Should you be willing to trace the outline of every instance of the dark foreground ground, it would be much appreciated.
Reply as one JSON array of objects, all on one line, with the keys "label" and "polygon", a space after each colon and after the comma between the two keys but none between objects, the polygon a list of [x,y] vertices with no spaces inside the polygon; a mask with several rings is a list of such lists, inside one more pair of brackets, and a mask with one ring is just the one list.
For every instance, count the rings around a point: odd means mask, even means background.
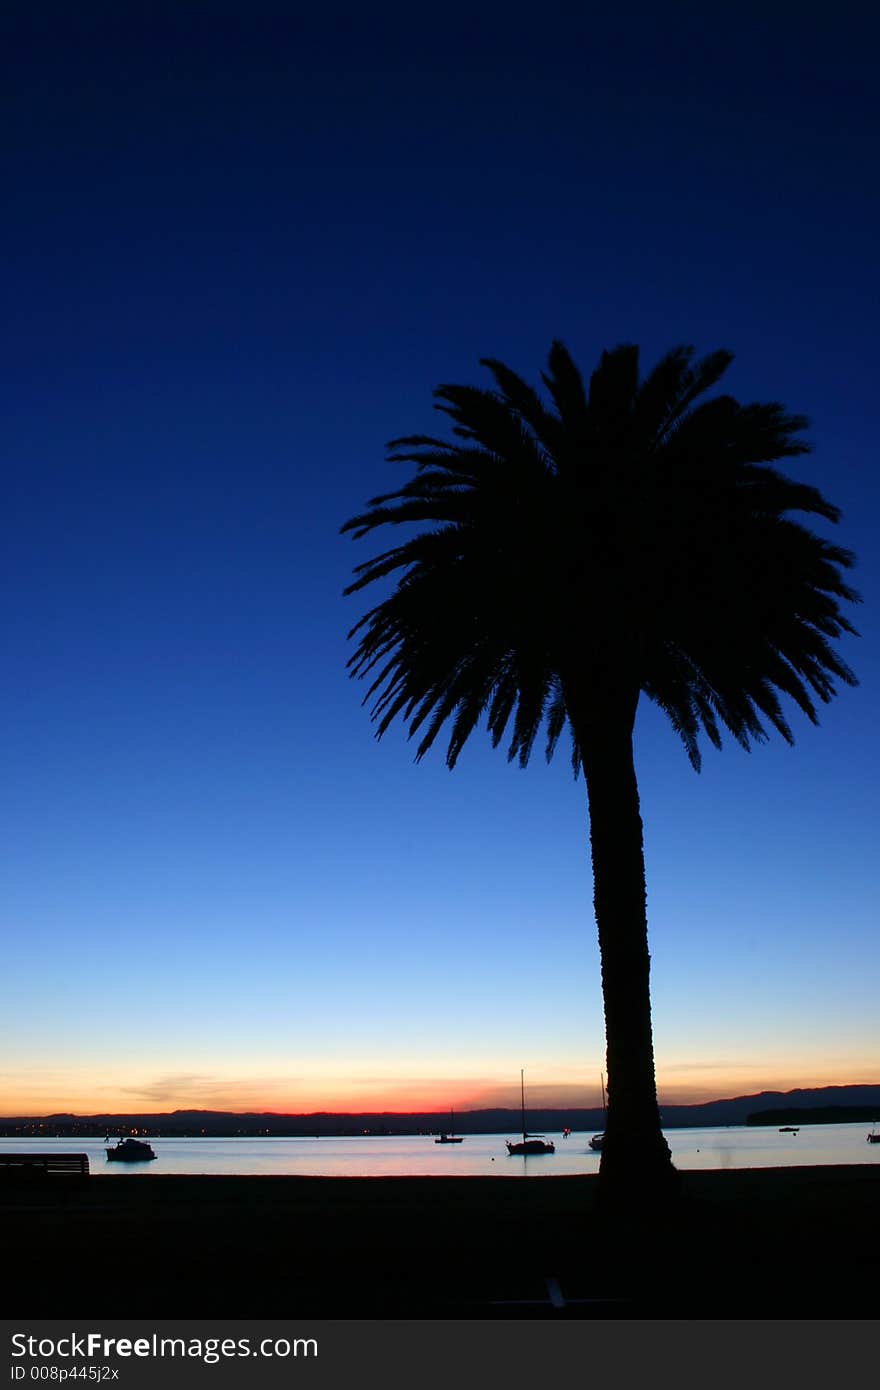
[{"label": "dark foreground ground", "polygon": [[678,1215],[653,1230],[642,1221],[604,1224],[592,1210],[596,1178],[350,1178],[131,1176],[77,1181],[50,1177],[23,1187],[0,1183],[0,1242],[6,1287],[4,1317],[231,1318],[493,1318],[875,1318],[880,1298],[880,1164],[865,1166],[687,1173]]}]

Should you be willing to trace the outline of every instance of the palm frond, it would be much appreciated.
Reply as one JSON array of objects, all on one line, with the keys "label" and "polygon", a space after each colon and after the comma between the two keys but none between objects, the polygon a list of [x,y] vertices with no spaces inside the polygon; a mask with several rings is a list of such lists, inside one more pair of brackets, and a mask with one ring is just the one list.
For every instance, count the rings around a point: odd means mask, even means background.
[{"label": "palm frond", "polygon": [[[347,595],[383,582],[391,591],[353,625],[349,672],[363,681],[378,737],[403,720],[421,758],[447,728],[447,763],[454,766],[466,742],[483,721],[495,747],[509,734],[508,756],[526,765],[542,727],[550,759],[567,722],[572,730],[572,766],[579,776],[583,754],[576,727],[583,707],[608,714],[610,689],[633,711],[640,691],[662,708],[698,770],[701,733],[719,748],[724,730],[746,749],[774,733],[793,739],[783,701],[815,722],[817,706],[857,679],[832,644],[855,631],[842,606],[860,599],[844,578],[853,554],[812,533],[799,518],[815,516],[835,525],[841,514],[817,489],[789,478],[773,465],[807,452],[806,419],[776,402],[741,404],[728,394],[708,397],[733,357],[724,348],[695,361],[693,347],[673,347],[640,383],[638,349],[626,344],[603,354],[587,386],[566,347],[555,340],[542,379],[550,401],[496,358],[483,358],[496,389],[444,384],[434,392],[435,408],[449,418],[452,439],[417,433],[390,441],[388,463],[413,470],[400,487],[376,496],[341,529],[359,539],[387,526],[412,528],[414,534],[356,566]],[[575,672],[579,711],[568,705]]]},{"label": "palm frond", "polygon": [[590,426],[590,412],[583,379],[566,347],[558,340],[554,340],[548,356],[548,372],[541,374],[543,382],[550,394],[566,432],[574,440],[586,439]]},{"label": "palm frond", "polygon": [[[658,422],[657,437],[661,441],[677,426],[696,400],[718,382],[733,360],[735,354],[725,349],[719,349],[699,360],[693,368],[684,365],[678,378],[676,395],[670,400],[664,417]],[[688,363],[694,349],[678,349],[678,352],[686,352]]]},{"label": "palm frond", "polygon": [[638,388],[639,350],[635,345],[624,344],[610,351],[603,352],[598,366],[591,375],[589,389],[589,413],[591,426],[596,435],[608,444],[615,444],[622,436],[632,412]]}]

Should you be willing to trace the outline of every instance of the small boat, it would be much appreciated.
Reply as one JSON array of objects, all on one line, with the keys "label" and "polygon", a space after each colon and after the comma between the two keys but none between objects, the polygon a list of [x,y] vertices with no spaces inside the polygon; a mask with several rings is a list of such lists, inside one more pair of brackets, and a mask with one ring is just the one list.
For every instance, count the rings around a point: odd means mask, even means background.
[{"label": "small boat", "polygon": [[526,1127],[524,1097],[524,1074],[521,1069],[521,1105],[522,1127],[522,1141],[505,1141],[509,1155],[521,1155],[526,1156],[542,1154],[555,1153],[555,1144],[541,1136],[527,1134]]},{"label": "small boat", "polygon": [[525,1136],[522,1141],[506,1141],[509,1155],[517,1155],[530,1156],[555,1153],[555,1144],[539,1136]]},{"label": "small boat", "polygon": [[152,1160],[158,1157],[149,1143],[129,1137],[119,1140],[115,1147],[106,1149],[107,1160],[113,1161],[134,1162]]},{"label": "small boat", "polygon": [[439,1137],[434,1140],[435,1144],[458,1144],[463,1142],[463,1136],[456,1136],[454,1133],[454,1110],[451,1109],[450,1113],[451,1117],[451,1124],[450,1131],[442,1133]]},{"label": "small boat", "polygon": [[799,1127],[786,1126],[780,1128],[778,1132],[781,1133],[791,1133],[795,1134],[799,1132]]},{"label": "small boat", "polygon": [[[589,1145],[592,1150],[598,1152],[602,1151],[605,1135],[603,1131],[593,1135],[589,1141]],[[604,1075],[600,1073],[600,1083],[602,1095],[602,1101],[603,1115],[607,1113],[606,1095],[604,1084]]]},{"label": "small boat", "polygon": [[880,1133],[876,1132],[876,1130],[872,1130],[872,1131],[867,1137],[867,1143],[880,1143]]}]

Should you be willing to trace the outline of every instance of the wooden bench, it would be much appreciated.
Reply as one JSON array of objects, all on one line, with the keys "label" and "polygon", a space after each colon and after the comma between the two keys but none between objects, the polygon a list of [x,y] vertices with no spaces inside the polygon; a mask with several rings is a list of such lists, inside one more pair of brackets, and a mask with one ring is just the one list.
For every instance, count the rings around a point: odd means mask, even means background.
[{"label": "wooden bench", "polygon": [[89,1162],[88,1155],[84,1153],[38,1153],[0,1153],[0,1181],[26,1181],[58,1175],[85,1178],[89,1176]]}]

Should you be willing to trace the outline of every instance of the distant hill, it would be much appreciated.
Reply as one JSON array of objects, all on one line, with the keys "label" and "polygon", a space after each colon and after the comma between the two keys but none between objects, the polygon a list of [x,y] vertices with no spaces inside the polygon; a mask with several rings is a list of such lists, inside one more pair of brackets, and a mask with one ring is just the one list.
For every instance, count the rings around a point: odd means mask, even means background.
[{"label": "distant hill", "polygon": [[[660,1106],[661,1118],[666,1127],[692,1127],[734,1125],[763,1122],[757,1118],[765,1112],[775,1114],[782,1110],[796,1109],[803,1114],[836,1106],[872,1109],[880,1115],[880,1085],[853,1085],[805,1089],[797,1089],[787,1092],[764,1092],[754,1095],[710,1102],[694,1106]],[[813,1119],[804,1119],[805,1123],[821,1122],[818,1115]],[[775,1122],[767,1118],[764,1123]]]},{"label": "distant hill", "polygon": [[[445,1114],[433,1112],[323,1113],[300,1115],[179,1110],[168,1113],[136,1113],[78,1116],[71,1114],[0,1118],[0,1136],[61,1137],[102,1137],[137,1128],[155,1136],[272,1137],[439,1133],[445,1122]],[[693,1105],[660,1105],[661,1121],[665,1128],[775,1123],[783,1113],[787,1124],[794,1112],[802,1123],[828,1122],[828,1118],[880,1118],[880,1085],[852,1085],[756,1094]],[[575,1132],[601,1129],[605,1118],[600,1108],[529,1109],[528,1128],[534,1132],[558,1132],[566,1126]],[[520,1125],[520,1110],[496,1108],[456,1113],[456,1129],[461,1134],[516,1133]],[[842,1107],[859,1115],[842,1114]]]},{"label": "distant hill", "polygon": [[865,1122],[872,1123],[880,1120],[880,1109],[877,1105],[870,1106],[831,1105],[811,1108],[805,1107],[790,1107],[763,1111],[751,1114],[747,1119],[746,1124],[758,1126],[822,1124]]}]

